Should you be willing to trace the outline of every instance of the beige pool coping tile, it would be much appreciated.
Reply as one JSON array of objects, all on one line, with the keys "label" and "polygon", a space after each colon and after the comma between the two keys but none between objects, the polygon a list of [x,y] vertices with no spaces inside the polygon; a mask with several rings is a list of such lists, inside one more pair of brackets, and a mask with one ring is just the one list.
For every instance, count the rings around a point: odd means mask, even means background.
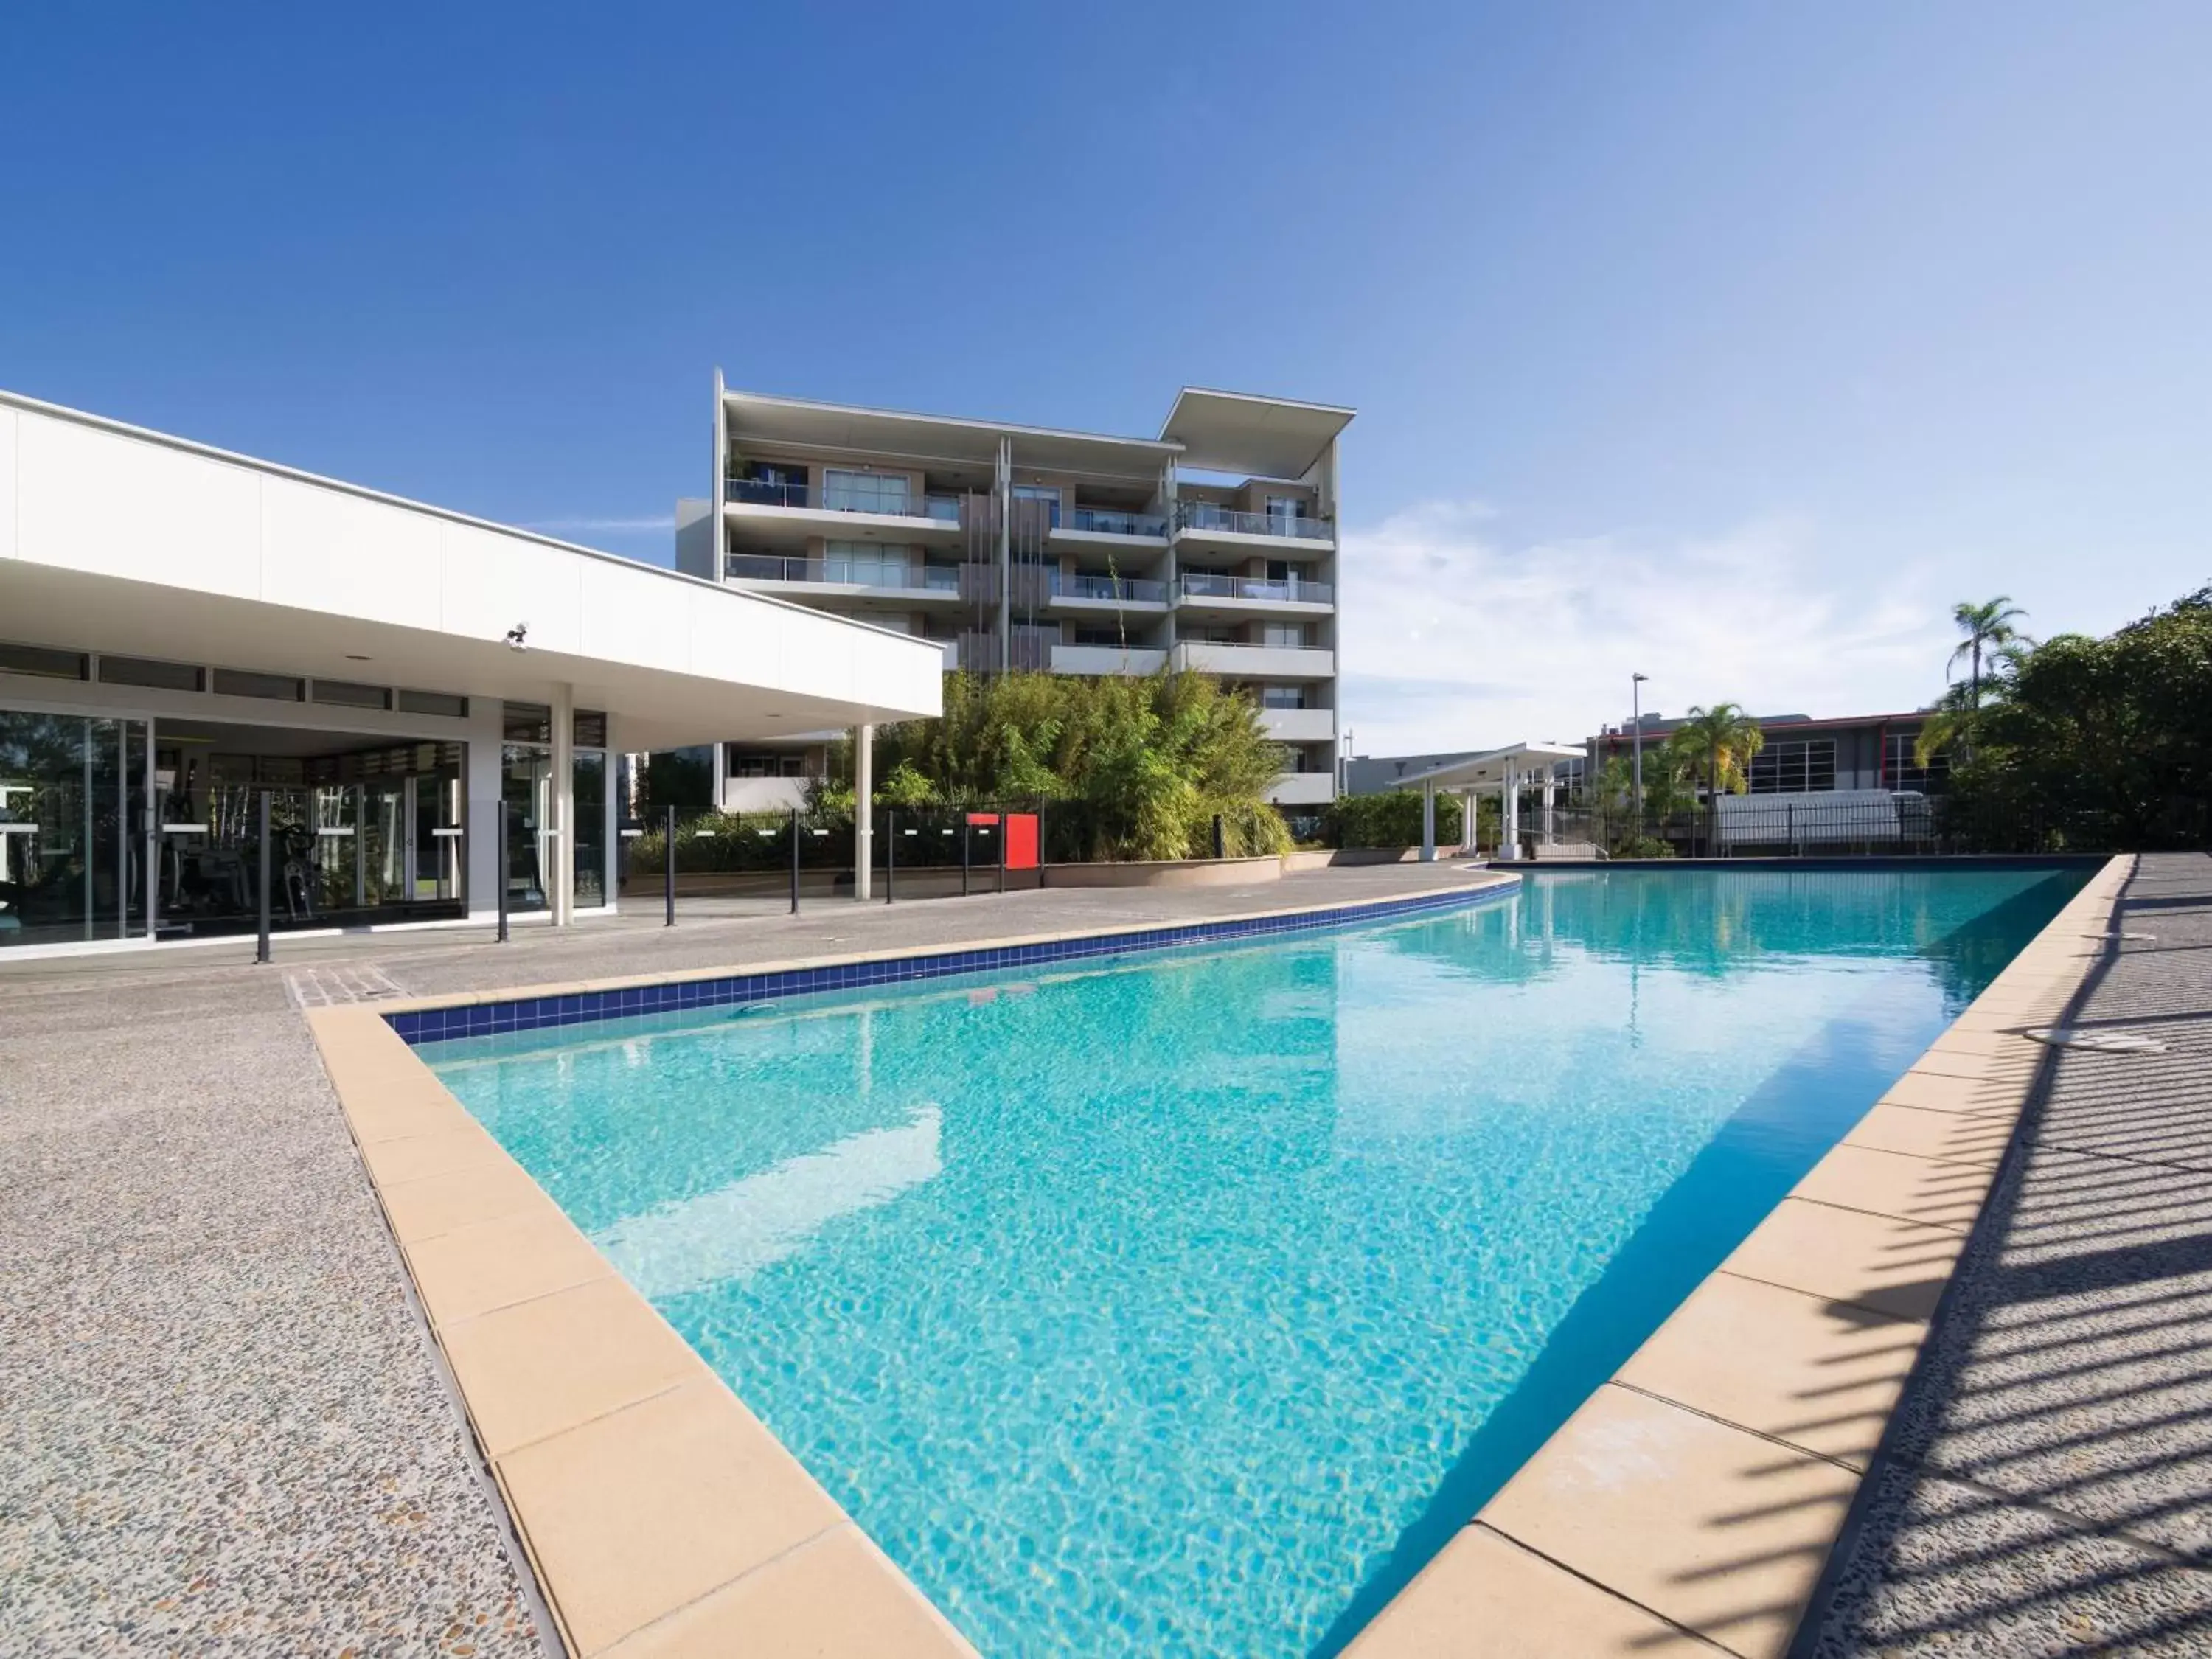
[{"label": "beige pool coping tile", "polygon": [[405,1247],[406,1255],[433,1326],[441,1328],[598,1279],[615,1276],[611,1266],[563,1214],[534,1209],[458,1228]]},{"label": "beige pool coping tile", "polygon": [[1960,1232],[1787,1197],[1722,1265],[1726,1272],[1850,1304],[1899,1319],[1925,1320],[1931,1316],[1965,1240]]},{"label": "beige pool coping tile", "polygon": [[496,1461],[518,1448],[709,1375],[704,1363],[627,1283],[612,1277],[595,1279],[445,1326],[440,1332],[485,1451]]},{"label": "beige pool coping tile", "polygon": [[1875,1103],[1843,1139],[1841,1145],[1960,1163],[1995,1166],[2009,1144],[2017,1119],[2017,1111],[1996,1109],[1973,1112],[1928,1110],[1884,1101]]},{"label": "beige pool coping tile", "polygon": [[1834,1148],[1793,1190],[1793,1196],[1817,1202],[1965,1232],[1979,1213],[1995,1173],[1994,1165],[1948,1161],[1845,1141]]},{"label": "beige pool coping tile", "polygon": [[362,1143],[360,1152],[377,1182],[392,1185],[455,1173],[505,1161],[508,1156],[488,1133],[472,1121],[464,1126],[410,1136]]},{"label": "beige pool coping tile", "polygon": [[1746,1659],[1780,1659],[1858,1483],[1856,1472],[1662,1400],[1611,1383],[1602,1386],[1484,1509],[1485,1523],[1582,1577],[1613,1589],[1671,1623],[1689,1627]]},{"label": "beige pool coping tile", "polygon": [[611,1659],[974,1659],[974,1650],[858,1528],[847,1522],[605,1650]]},{"label": "beige pool coping tile", "polygon": [[467,1225],[533,1210],[544,1196],[536,1182],[502,1151],[498,1158],[471,1166],[388,1184],[380,1182],[378,1188],[392,1231],[404,1246]]},{"label": "beige pool coping tile", "polygon": [[[2057,1018],[2107,946],[2073,936],[2105,932],[2135,860],[2111,858],[1948,1031],[1436,1559],[1376,1620],[1350,1650],[1362,1659],[1406,1654],[1611,1653],[1610,1637],[1560,1638],[1559,1625],[1586,1603],[1565,1585],[1632,1605],[1654,1628],[1626,1639],[1642,1652],[1692,1626],[1741,1659],[1784,1653],[1881,1435],[2045,1054],[2017,1032]],[[1510,1559],[1481,1541],[1491,1532],[1534,1554]]]},{"label": "beige pool coping tile", "polygon": [[1919,1351],[1926,1327],[1919,1322],[1895,1318],[1825,1297],[1722,1273],[1711,1276],[1620,1370],[1615,1381],[1820,1455],[1865,1468]]},{"label": "beige pool coping tile", "polygon": [[1347,1659],[1707,1659],[1727,1651],[1578,1577],[1484,1524],[1463,1528],[1415,1579],[1413,1592],[1401,1595],[1364,1630],[1347,1650]]},{"label": "beige pool coping tile", "polygon": [[501,1480],[526,1524],[532,1553],[550,1580],[559,1585],[563,1621],[586,1652],[599,1651],[847,1521],[842,1511],[784,1447],[716,1379],[703,1377],[508,1453],[499,1461]]}]

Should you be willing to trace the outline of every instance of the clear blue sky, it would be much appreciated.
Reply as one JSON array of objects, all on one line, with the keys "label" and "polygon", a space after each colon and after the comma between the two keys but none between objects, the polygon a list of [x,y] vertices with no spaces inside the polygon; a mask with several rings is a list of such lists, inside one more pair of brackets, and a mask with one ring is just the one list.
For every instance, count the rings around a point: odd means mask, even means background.
[{"label": "clear blue sky", "polygon": [[1659,707],[1733,697],[1767,710],[1917,704],[1939,686],[1948,602],[2009,591],[2043,631],[2106,628],[2212,577],[2212,9],[2200,4],[1741,4],[823,9],[748,7],[15,7],[0,57],[0,386],[663,562],[672,498],[706,489],[710,371],[768,392],[1148,434],[1184,382],[1348,403],[1347,716],[1364,751],[1568,734],[1620,714],[1627,669],[1651,672]]}]

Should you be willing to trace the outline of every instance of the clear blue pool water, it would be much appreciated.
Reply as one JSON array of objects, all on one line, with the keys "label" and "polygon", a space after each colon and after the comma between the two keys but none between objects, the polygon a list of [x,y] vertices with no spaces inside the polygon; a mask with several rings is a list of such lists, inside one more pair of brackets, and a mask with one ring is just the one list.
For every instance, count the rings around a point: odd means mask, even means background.
[{"label": "clear blue pool water", "polygon": [[426,1046],[443,1079],[985,1654],[1305,1654],[1340,1647],[1711,1269],[2081,884],[2075,872],[1997,871],[1563,872],[1531,878],[1513,899],[1395,924],[770,1005]]}]

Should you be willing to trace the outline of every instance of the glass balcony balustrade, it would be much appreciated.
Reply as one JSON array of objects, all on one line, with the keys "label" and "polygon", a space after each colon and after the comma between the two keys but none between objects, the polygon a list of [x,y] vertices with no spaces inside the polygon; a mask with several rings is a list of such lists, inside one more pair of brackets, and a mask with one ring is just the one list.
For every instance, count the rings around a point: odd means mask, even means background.
[{"label": "glass balcony balustrade", "polygon": [[1322,540],[1334,540],[1334,523],[1328,520],[1292,516],[1287,514],[1240,512],[1204,502],[1188,502],[1178,508],[1177,525],[1184,532],[1212,531],[1239,534]]}]

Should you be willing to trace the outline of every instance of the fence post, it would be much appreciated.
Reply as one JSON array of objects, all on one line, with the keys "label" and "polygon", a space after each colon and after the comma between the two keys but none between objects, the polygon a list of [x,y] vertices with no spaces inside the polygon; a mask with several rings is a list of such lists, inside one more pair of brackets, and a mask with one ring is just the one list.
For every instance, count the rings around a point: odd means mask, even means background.
[{"label": "fence post", "polygon": [[675,866],[677,855],[676,810],[671,803],[665,810],[664,884],[665,894],[665,926],[672,927],[675,925],[676,884]]},{"label": "fence post", "polygon": [[257,963],[265,964],[272,961],[270,872],[271,861],[270,790],[264,788],[258,792],[258,856]]},{"label": "fence post", "polygon": [[1216,812],[1212,818],[1212,857],[1216,861],[1225,858],[1225,842],[1223,817],[1221,814]]},{"label": "fence post", "polygon": [[896,836],[896,814],[894,810],[887,809],[885,815],[885,890],[884,902],[888,904],[893,902],[894,894]]},{"label": "fence post", "polygon": [[969,896],[972,855],[972,826],[969,815],[963,807],[962,813],[962,896]]},{"label": "fence post", "polygon": [[791,811],[792,858],[791,867],[790,911],[793,915],[799,914],[801,855],[801,823],[799,809],[794,806]]},{"label": "fence post", "polygon": [[511,805],[502,795],[499,804],[496,871],[497,926],[496,940],[502,944],[509,942],[510,829]]},{"label": "fence post", "polygon": [[1001,895],[1006,890],[1006,875],[1010,813],[1002,805],[998,811],[998,860],[996,890]]}]

